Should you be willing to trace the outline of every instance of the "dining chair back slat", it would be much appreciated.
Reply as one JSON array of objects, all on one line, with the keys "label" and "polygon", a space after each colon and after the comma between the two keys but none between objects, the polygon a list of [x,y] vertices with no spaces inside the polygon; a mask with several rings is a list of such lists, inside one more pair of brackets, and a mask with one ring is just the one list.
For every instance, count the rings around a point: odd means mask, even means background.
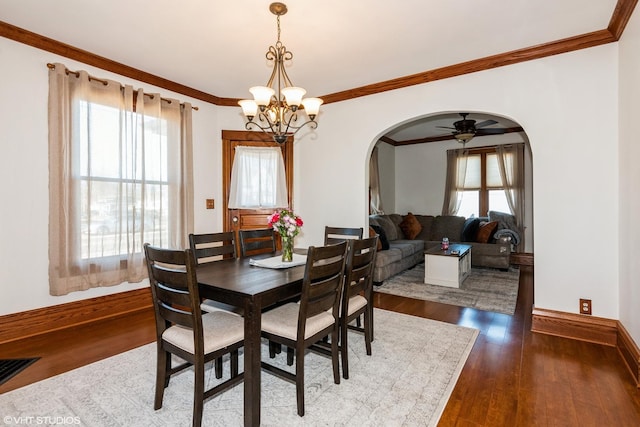
[{"label": "dining chair back slat", "polygon": [[236,258],[236,249],[235,236],[234,232],[218,232],[220,233],[189,234],[190,247],[194,253],[198,265],[203,262],[212,261],[222,258]]},{"label": "dining chair back slat", "polygon": [[325,226],[324,245],[330,245],[342,242],[342,241],[354,239],[361,239],[363,236],[363,227],[358,228],[340,227]]},{"label": "dining chair back slat", "polygon": [[245,257],[265,253],[271,253],[276,251],[276,246],[275,233],[273,229],[255,229],[251,230],[239,230],[239,236],[241,252],[241,257]]}]

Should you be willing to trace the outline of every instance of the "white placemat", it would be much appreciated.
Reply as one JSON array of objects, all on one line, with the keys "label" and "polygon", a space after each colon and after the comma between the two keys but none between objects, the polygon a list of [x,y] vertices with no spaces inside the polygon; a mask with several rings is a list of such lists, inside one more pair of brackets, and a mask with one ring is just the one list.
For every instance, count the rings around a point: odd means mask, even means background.
[{"label": "white placemat", "polygon": [[293,267],[306,264],[307,255],[295,254],[294,252],[291,262],[282,262],[282,256],[280,255],[274,257],[259,259],[250,259],[250,264],[254,266],[276,269],[280,269]]}]

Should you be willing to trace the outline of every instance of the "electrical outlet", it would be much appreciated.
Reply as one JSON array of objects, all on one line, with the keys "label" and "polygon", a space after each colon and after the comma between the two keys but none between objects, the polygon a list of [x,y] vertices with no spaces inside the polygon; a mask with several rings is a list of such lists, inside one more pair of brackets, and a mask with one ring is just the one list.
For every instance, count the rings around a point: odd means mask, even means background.
[{"label": "electrical outlet", "polygon": [[580,314],[592,315],[592,301],[589,299],[580,299]]},{"label": "electrical outlet", "polygon": [[214,199],[206,199],[206,209],[214,209]]}]

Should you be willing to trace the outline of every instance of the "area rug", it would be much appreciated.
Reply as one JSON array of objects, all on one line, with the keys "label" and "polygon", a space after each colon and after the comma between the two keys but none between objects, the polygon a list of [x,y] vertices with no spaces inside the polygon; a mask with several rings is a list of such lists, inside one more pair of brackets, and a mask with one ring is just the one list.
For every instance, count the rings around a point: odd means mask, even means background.
[{"label": "area rug", "polygon": [[469,276],[463,283],[460,289],[428,284],[424,284],[424,262],[412,268],[388,279],[380,286],[374,287],[374,291],[448,304],[513,315],[515,310],[517,300],[519,281],[519,269],[511,268],[507,271],[485,268],[472,268]]},{"label": "area rug", "polygon": [[[375,339],[372,345],[372,355],[367,357],[362,335],[350,332],[349,345],[350,378],[334,385],[330,358],[314,353],[307,353],[305,357],[305,417],[298,417],[296,410],[295,385],[263,372],[261,419],[263,426],[297,426],[301,425],[350,426],[436,426],[438,421],[478,334],[477,330],[387,311],[375,309]],[[6,420],[48,419],[57,424],[67,423],[85,426],[191,426],[193,394],[193,372],[188,370],[173,377],[165,392],[163,408],[153,411],[155,364],[155,343],[153,343],[4,394],[0,396],[0,412]],[[241,384],[204,403],[203,426],[243,426],[243,385]],[[205,376],[210,386],[217,381],[210,365]],[[286,352],[282,352],[275,360],[280,366],[286,367]],[[229,373],[228,359],[224,367],[225,378]]]}]

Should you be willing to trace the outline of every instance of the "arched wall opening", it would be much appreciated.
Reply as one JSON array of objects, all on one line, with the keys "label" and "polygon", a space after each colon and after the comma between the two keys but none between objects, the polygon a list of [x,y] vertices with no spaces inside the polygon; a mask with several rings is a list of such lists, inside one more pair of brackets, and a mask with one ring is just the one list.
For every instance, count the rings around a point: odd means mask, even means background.
[{"label": "arched wall opening", "polygon": [[[379,185],[381,205],[383,212],[405,214],[410,212],[428,215],[440,215],[442,211],[446,176],[446,152],[451,149],[462,148],[462,144],[455,140],[451,134],[454,121],[462,120],[457,111],[439,111],[405,120],[381,132],[369,147],[367,165],[374,149],[377,148]],[[476,120],[479,129],[506,130],[503,134],[477,135],[463,146],[470,149],[500,145],[524,143],[525,147],[525,198],[523,223],[524,227],[524,245],[518,250],[530,253],[534,253],[533,226],[533,171],[531,147],[526,133],[515,119],[499,114],[484,111],[471,111],[466,119]],[[367,183],[371,184],[371,171]],[[485,127],[482,123],[491,123]]]}]

